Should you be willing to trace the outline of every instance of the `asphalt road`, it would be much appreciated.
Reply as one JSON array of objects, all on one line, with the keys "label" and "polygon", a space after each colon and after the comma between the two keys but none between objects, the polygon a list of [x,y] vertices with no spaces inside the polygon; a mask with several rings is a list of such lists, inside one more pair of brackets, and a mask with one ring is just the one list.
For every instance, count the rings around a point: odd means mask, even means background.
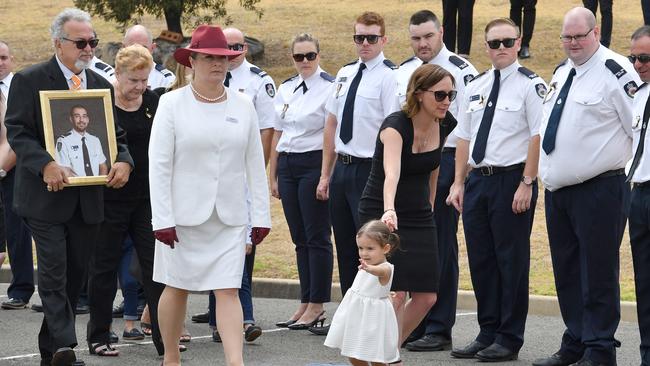
[{"label": "asphalt road", "polygon": [[[255,298],[254,303],[257,322],[264,330],[264,334],[253,343],[246,344],[244,348],[246,365],[298,366],[346,365],[346,361],[338,352],[322,345],[324,338],[312,335],[306,331],[293,331],[275,328],[274,323],[287,318],[297,306],[299,301]],[[37,335],[43,315],[29,310],[0,310],[0,365],[39,365]],[[526,341],[517,361],[494,365],[530,365],[533,359],[549,355],[557,350],[564,327],[560,318],[529,315],[526,330]],[[221,344],[211,342],[210,331],[206,324],[192,324],[188,315],[203,311],[207,305],[207,295],[191,295],[189,300],[187,326],[193,337],[187,352],[182,353],[182,361],[185,366],[224,365]],[[150,342],[130,343],[119,342],[118,346],[121,352],[119,358],[103,358],[89,355],[84,339],[88,315],[77,316],[77,334],[80,341],[77,355],[89,365],[159,365],[161,361]],[[621,322],[616,336],[623,344],[618,350],[618,366],[639,365],[639,341],[637,323]],[[449,352],[416,353],[403,350],[402,357],[405,365],[464,365],[475,364],[474,360],[458,360],[450,358]],[[462,346],[471,341],[478,331],[475,312],[459,309],[453,339],[455,345]],[[116,319],[114,325],[120,336],[123,328],[123,319]],[[335,310],[336,304],[328,304],[326,314],[330,319]],[[0,284],[0,294],[6,294],[7,284]],[[0,295],[3,302],[7,295]]]}]

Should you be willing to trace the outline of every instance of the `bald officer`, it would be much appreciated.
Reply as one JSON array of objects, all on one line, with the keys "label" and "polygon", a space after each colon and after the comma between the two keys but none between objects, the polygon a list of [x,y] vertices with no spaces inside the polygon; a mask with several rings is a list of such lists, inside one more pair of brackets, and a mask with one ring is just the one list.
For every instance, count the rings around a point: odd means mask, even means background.
[{"label": "bald officer", "polygon": [[[449,189],[454,179],[454,159],[457,137],[452,133],[448,137],[443,149],[434,209],[437,231],[440,266],[440,280],[438,300],[422,323],[424,330],[414,335],[422,337],[406,345],[407,349],[413,351],[439,351],[451,348],[451,331],[455,322],[459,272],[458,265],[458,244],[456,235],[458,226],[458,213],[453,206],[446,205],[445,201],[449,193]],[[399,107],[405,103],[408,82],[414,71],[424,63],[437,64],[451,73],[456,81],[456,88],[461,100],[466,85],[478,74],[475,68],[469,62],[450,51],[443,44],[443,31],[440,21],[434,13],[428,10],[421,10],[410,16],[409,31],[411,46],[415,55],[402,63],[397,71]],[[459,105],[456,98],[451,104],[449,110],[457,118]]]},{"label": "bald officer", "polygon": [[631,189],[625,181],[624,166],[631,157],[632,143],[632,102],[639,80],[630,62],[624,57],[599,44],[600,32],[593,14],[587,9],[579,7],[566,12],[561,33],[561,41],[568,60],[559,65],[554,74],[544,104],[540,132],[542,143],[540,155],[540,176],[545,187],[545,205],[548,234],[558,298],[566,329],[563,335],[560,350],[548,358],[536,360],[532,365],[616,365],[615,349],[617,342],[614,337],[620,319],[619,268],[619,249],[624,231]]},{"label": "bald officer", "polygon": [[629,217],[629,229],[635,278],[638,322],[641,340],[640,348],[642,365],[646,366],[650,365],[650,219],[650,166],[650,159],[646,151],[650,145],[647,135],[648,122],[650,118],[650,88],[648,84],[650,80],[650,26],[646,25],[635,31],[631,38],[631,48],[629,58],[643,83],[636,92],[633,104],[633,112],[632,127],[634,144],[632,149],[633,157],[628,177],[633,184]]},{"label": "bald officer", "polygon": [[[519,29],[509,18],[499,18],[489,22],[485,29],[487,53],[492,63],[492,68],[475,78],[467,87],[461,101],[457,128],[456,173],[448,201],[462,212],[470,271],[478,307],[479,334],[473,342],[463,348],[454,348],[450,354],[457,358],[477,358],[482,361],[493,362],[515,360],[522,345],[528,308],[528,288],[530,237],[538,190],[536,181],[539,150],[539,123],[546,86],[544,80],[518,63],[517,59],[521,44]],[[467,165],[473,168],[467,177]]]},{"label": "bald officer", "polygon": [[72,130],[59,137],[56,145],[58,161],[59,165],[66,167],[72,170],[74,176],[89,176],[106,175],[108,172],[108,167],[106,162],[106,158],[103,152],[100,140],[86,131],[90,120],[86,108],[80,105],[76,105],[71,108],[69,119],[72,125]]},{"label": "bald officer", "polygon": [[[126,30],[122,44],[126,47],[130,46],[134,44],[138,44],[148,49],[152,55],[156,47],[156,43],[153,41],[153,37],[150,31],[142,25],[134,25]],[[164,88],[169,88],[176,80],[175,74],[156,62],[149,75],[147,85],[149,89]]]}]

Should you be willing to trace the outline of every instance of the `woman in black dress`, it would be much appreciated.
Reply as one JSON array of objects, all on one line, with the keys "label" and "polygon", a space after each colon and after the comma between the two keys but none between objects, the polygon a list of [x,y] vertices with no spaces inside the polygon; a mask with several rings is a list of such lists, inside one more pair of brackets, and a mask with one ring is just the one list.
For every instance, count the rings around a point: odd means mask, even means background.
[{"label": "woman in black dress", "polygon": [[[409,81],[406,103],[402,110],[389,115],[382,124],[378,136],[370,175],[360,202],[359,211],[362,223],[379,218],[400,236],[401,248],[393,254],[389,260],[395,267],[392,290],[397,292],[394,300],[400,331],[400,344],[413,331],[437,299],[439,268],[436,229],[433,212],[441,150],[447,137],[455,127],[456,121],[447,109],[456,96],[453,75],[437,65],[426,64],[416,70]],[[410,292],[410,300],[406,301],[406,292]]]}]

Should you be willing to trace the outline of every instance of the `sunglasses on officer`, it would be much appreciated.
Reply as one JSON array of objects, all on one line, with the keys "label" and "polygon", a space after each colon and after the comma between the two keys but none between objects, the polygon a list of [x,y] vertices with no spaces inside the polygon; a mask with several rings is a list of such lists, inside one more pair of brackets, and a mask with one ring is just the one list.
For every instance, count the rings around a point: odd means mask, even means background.
[{"label": "sunglasses on officer", "polygon": [[235,51],[243,51],[244,49],[244,44],[238,43],[234,43],[236,44],[228,44],[228,49]]},{"label": "sunglasses on officer", "polygon": [[512,48],[515,44],[516,39],[514,38],[505,38],[505,39],[498,40],[500,39],[486,41],[490,49],[499,49],[501,44],[506,48]]},{"label": "sunglasses on officer", "polygon": [[99,42],[99,39],[95,38],[88,40],[74,40],[63,37],[61,39],[74,43],[77,48],[81,50],[85,49],[88,44],[92,49],[96,48]]},{"label": "sunglasses on officer", "polygon": [[650,62],[650,54],[640,54],[638,55],[630,55],[628,56],[628,60],[633,64],[638,60],[640,64],[645,64],[649,62]]},{"label": "sunglasses on officer", "polygon": [[295,62],[302,62],[305,58],[309,61],[313,61],[317,58],[318,54],[319,53],[313,52],[307,52],[309,53],[301,54],[293,54],[292,56]]},{"label": "sunglasses on officer", "polygon": [[448,92],[442,91],[438,91],[426,90],[426,89],[421,91],[426,92],[428,92],[433,94],[436,101],[437,102],[441,102],[445,100],[445,98],[449,98],[449,101],[452,102],[456,99],[457,94],[457,90],[452,90]]},{"label": "sunglasses on officer", "polygon": [[366,39],[369,44],[376,44],[382,36],[378,35],[353,35],[353,38],[355,43],[360,45],[364,43],[364,39],[365,41]]}]

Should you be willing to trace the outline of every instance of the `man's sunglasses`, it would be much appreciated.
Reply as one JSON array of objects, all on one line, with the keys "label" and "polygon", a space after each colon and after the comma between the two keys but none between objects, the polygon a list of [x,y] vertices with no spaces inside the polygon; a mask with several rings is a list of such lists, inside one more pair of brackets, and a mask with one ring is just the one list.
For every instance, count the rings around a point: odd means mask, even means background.
[{"label": "man's sunglasses", "polygon": [[77,48],[81,50],[85,49],[89,44],[92,49],[96,48],[99,42],[99,39],[95,38],[88,40],[74,40],[63,37],[61,38],[64,40],[69,41],[75,44]]},{"label": "man's sunglasses", "polygon": [[292,56],[295,62],[302,62],[305,58],[309,61],[313,61],[317,58],[318,54],[315,52],[309,52],[305,54],[293,54]]},{"label": "man's sunglasses", "polygon": [[354,35],[353,38],[355,43],[361,45],[359,44],[363,44],[365,39],[370,44],[376,44],[379,40],[381,36],[379,35]]},{"label": "man's sunglasses", "polygon": [[650,62],[650,54],[640,54],[638,55],[630,55],[628,56],[628,60],[633,64],[638,60],[641,64],[645,64],[649,62]]},{"label": "man's sunglasses", "polygon": [[504,38],[506,39],[497,40],[499,39],[495,40],[486,41],[490,49],[499,49],[501,44],[506,48],[511,48],[514,46],[516,39],[514,38]]},{"label": "man's sunglasses", "polygon": [[435,98],[436,102],[441,102],[445,100],[445,98],[449,98],[450,103],[451,102],[455,100],[457,95],[457,91],[456,90],[452,90],[448,92],[440,91],[423,90],[421,91],[433,93]]},{"label": "man's sunglasses", "polygon": [[243,51],[244,49],[244,44],[238,43],[234,43],[236,44],[228,44],[228,49],[235,51]]}]

